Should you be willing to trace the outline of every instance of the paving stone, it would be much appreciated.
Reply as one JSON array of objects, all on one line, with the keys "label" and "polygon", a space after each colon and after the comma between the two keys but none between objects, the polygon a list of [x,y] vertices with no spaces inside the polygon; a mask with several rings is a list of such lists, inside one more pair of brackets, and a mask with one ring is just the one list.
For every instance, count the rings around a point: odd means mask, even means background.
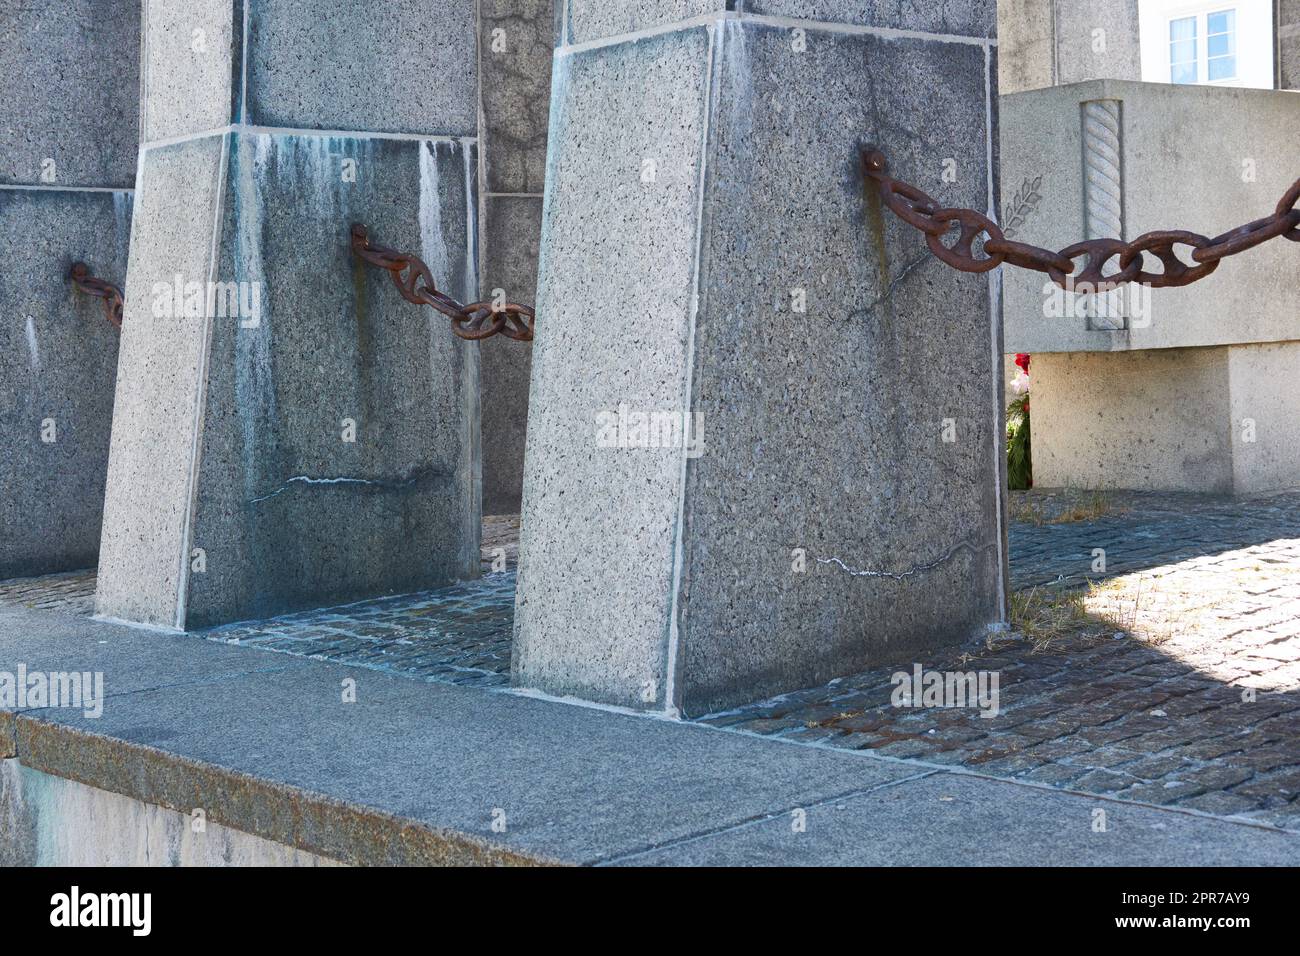
[{"label": "paving stone", "polygon": [[1177,773],[1181,770],[1193,766],[1184,758],[1173,755],[1164,755],[1156,757],[1147,757],[1123,764],[1122,768],[1124,772],[1144,780],[1155,781]]},{"label": "paving stone", "polygon": [[1171,749],[1170,754],[1201,760],[1215,760],[1229,754],[1237,752],[1244,745],[1231,735],[1199,740]]},{"label": "paving stone", "polygon": [[1122,746],[1110,745],[1104,745],[1088,752],[1086,760],[1087,765],[1100,768],[1116,767],[1140,758],[1145,755]]},{"label": "paving stone", "polygon": [[1047,762],[1039,757],[1024,753],[1017,753],[997,759],[989,760],[980,764],[977,768],[980,772],[994,775],[1017,776],[1043,766]]},{"label": "paving stone", "polygon": [[839,737],[844,736],[844,731],[831,728],[817,726],[793,728],[789,733],[782,735],[787,739],[791,739],[806,743],[820,742]]},{"label": "paving stone", "polygon": [[1178,806],[1218,815],[1229,816],[1257,808],[1258,802],[1252,798],[1219,790],[1213,790],[1175,801]]},{"label": "paving stone", "polygon": [[761,718],[751,721],[734,725],[736,729],[759,734],[783,733],[796,728],[801,728],[805,726],[803,721],[794,717],[785,717],[781,718]]},{"label": "paving stone", "polygon": [[1215,764],[1211,764],[1199,768],[1182,771],[1181,775],[1184,779],[1193,780],[1204,785],[1207,790],[1225,790],[1250,779],[1254,776],[1248,769]]},{"label": "paving stone", "polygon": [[1300,753],[1297,753],[1294,742],[1289,742],[1283,747],[1254,748],[1224,756],[1223,761],[1232,767],[1248,768],[1258,772],[1267,772],[1286,767],[1292,767],[1300,763]]},{"label": "paving stone", "polygon": [[935,749],[931,745],[919,740],[892,740],[879,746],[869,748],[878,754],[887,756],[903,758],[908,757],[919,757],[924,758],[933,753]]},{"label": "paving stone", "polygon": [[1057,760],[1091,752],[1094,746],[1088,741],[1078,736],[1069,736],[1063,738],[1047,741],[1032,747],[1028,752],[1035,756],[1048,760]]},{"label": "paving stone", "polygon": [[1119,792],[1117,796],[1125,799],[1161,805],[1171,804],[1183,798],[1188,798],[1205,793],[1208,788],[1202,784],[1180,780],[1168,780],[1159,782],[1142,783]]},{"label": "paving stone", "polygon": [[1060,787],[1072,787],[1074,782],[1088,772],[1087,768],[1057,763],[1047,763],[1024,774],[1024,779]]},{"label": "paving stone", "polygon": [[1090,792],[1112,794],[1142,783],[1136,778],[1121,772],[1099,769],[1087,773],[1075,781],[1071,788]]}]

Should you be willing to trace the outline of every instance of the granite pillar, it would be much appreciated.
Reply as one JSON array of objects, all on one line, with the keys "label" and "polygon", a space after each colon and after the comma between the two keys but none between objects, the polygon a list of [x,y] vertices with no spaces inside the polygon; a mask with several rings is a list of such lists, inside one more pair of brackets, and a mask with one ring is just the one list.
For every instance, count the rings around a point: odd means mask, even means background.
[{"label": "granite pillar", "polygon": [[992,210],[996,74],[992,2],[863,14],[861,4],[755,0],[738,12],[714,0],[659,6],[568,0],[555,61],[512,672],[519,686],[644,710],[695,715],[822,682],[890,660],[912,660],[985,634],[1005,619],[999,327],[990,276],[958,274],[933,258],[919,234],[882,211],[860,173],[859,147],[879,143],[897,172],[948,205]]},{"label": "granite pillar", "polygon": [[470,0],[342,5],[324,0],[232,0],[199,6],[180,0],[148,0],[144,5],[141,173],[113,432],[97,599],[100,615],[171,628],[195,628],[283,611],[441,585],[477,574],[480,510],[478,348],[454,337],[441,314],[402,301],[386,273],[363,267],[349,253],[349,224],[364,222],[377,243],[422,255],[440,288],[464,302],[476,298],[477,125],[476,4]]}]

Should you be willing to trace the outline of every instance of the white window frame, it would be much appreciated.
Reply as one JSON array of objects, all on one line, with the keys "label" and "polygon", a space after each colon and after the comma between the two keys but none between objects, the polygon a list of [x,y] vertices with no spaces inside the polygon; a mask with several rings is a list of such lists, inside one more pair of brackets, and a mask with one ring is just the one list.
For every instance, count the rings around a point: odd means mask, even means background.
[{"label": "white window frame", "polygon": [[[1203,24],[1207,14],[1170,17],[1166,17],[1167,57],[1169,68],[1168,82],[1178,85],[1189,85],[1187,84],[1178,84],[1173,75],[1175,66],[1190,63],[1194,71],[1194,76],[1190,85],[1199,84],[1203,75],[1208,77],[1208,71],[1203,68],[1202,46]],[[1174,24],[1190,21],[1192,25],[1192,60],[1175,62],[1173,49],[1175,42],[1173,34]]]},{"label": "white window frame", "polygon": [[[1195,17],[1197,26],[1196,53],[1197,85],[1270,89],[1274,87],[1274,21],[1271,0],[1139,0],[1139,22],[1141,38],[1142,79],[1147,82],[1172,83],[1171,25],[1174,21]],[[1208,21],[1210,14],[1234,11],[1234,40],[1235,76],[1228,78],[1209,80]]]},{"label": "white window frame", "polygon": [[[1172,29],[1176,22],[1191,20],[1194,24],[1194,44],[1196,77],[1190,85],[1236,85],[1241,78],[1239,47],[1240,24],[1241,17],[1238,8],[1229,1],[1214,9],[1205,8],[1192,12],[1166,16],[1166,35],[1168,39],[1166,57],[1168,64],[1169,82],[1174,82],[1172,74],[1174,65]],[[1211,79],[1209,66],[1211,58],[1209,54],[1209,43],[1210,39],[1209,24],[1211,16],[1232,13],[1232,42],[1233,72],[1230,76]]]}]

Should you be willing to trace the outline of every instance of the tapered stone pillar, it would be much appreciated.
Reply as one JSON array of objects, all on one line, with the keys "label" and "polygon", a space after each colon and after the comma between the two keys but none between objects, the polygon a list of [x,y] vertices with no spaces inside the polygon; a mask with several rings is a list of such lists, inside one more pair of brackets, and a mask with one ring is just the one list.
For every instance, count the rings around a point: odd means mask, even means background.
[{"label": "tapered stone pillar", "polygon": [[861,15],[858,5],[762,0],[734,14],[724,2],[690,4],[697,17],[679,22],[640,3],[569,3],[555,62],[537,326],[527,448],[513,677],[522,686],[642,709],[696,714],[815,684],[889,660],[913,660],[984,634],[1005,616],[999,336],[988,275],[961,275],[932,258],[919,234],[882,210],[859,172],[859,146],[879,143],[896,171],[946,205],[991,210],[996,82],[992,4]]},{"label": "tapered stone pillar", "polygon": [[0,579],[92,567],[98,552],[119,336],[105,316],[101,300],[77,293],[67,280],[72,264],[84,261],[96,277],[121,285],[126,273],[137,136],[139,6],[107,0],[73,0],[58,4],[0,3],[0,290]]},{"label": "tapered stone pillar", "polygon": [[478,359],[475,347],[452,336],[444,317],[402,301],[385,273],[361,266],[349,253],[349,224],[366,223],[375,242],[423,256],[440,288],[464,302],[475,298],[477,81],[473,0],[342,5],[328,0],[196,3],[150,0],[144,6],[142,158],[97,596],[99,614],[168,627],[199,627],[293,609],[433,586],[477,574],[479,532]]}]

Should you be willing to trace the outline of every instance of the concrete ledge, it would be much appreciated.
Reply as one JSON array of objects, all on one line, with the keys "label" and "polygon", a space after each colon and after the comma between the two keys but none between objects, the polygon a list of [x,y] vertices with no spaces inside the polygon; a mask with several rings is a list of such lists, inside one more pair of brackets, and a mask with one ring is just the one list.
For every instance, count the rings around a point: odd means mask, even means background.
[{"label": "concrete ledge", "polygon": [[[18,818],[58,829],[56,844],[91,857],[131,858],[131,846],[158,847],[167,841],[147,821],[201,807],[209,823],[329,860],[362,865],[440,864],[805,863],[1209,865],[1218,863],[1293,864],[1300,856],[1297,835],[1216,818],[991,779],[917,762],[894,760],[492,690],[422,682],[315,660],[292,660],[262,651],[47,612],[0,609],[0,670],[103,670],[106,684],[102,716],[94,719],[71,707],[0,712],[0,751],[25,769],[141,801],[138,811],[103,817],[42,804],[39,786]],[[221,859],[215,847],[190,839],[182,851],[149,855],[145,862]],[[1107,834],[1092,833],[1093,813],[1102,806],[1109,817]],[[809,829],[795,838],[790,820],[805,810]],[[2,842],[31,845],[31,822],[16,839]],[[171,818],[169,833],[183,831],[183,819]],[[343,702],[344,684],[355,691],[355,702]],[[297,859],[271,847],[272,859]]]},{"label": "concrete ledge", "polygon": [[59,724],[25,717],[18,720],[17,749],[23,766],[187,814],[200,806],[209,820],[283,844],[354,865],[508,865],[551,862],[538,855],[517,853],[458,832],[424,826],[408,819],[173,754],[163,750],[77,730]]}]

